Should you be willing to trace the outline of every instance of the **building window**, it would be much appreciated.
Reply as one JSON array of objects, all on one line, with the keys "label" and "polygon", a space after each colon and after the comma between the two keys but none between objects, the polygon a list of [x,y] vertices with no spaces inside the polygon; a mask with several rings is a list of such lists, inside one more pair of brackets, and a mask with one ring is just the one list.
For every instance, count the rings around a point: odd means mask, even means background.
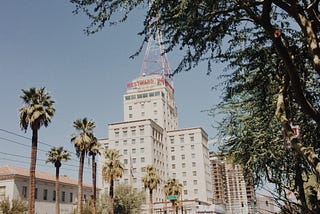
[{"label": "building window", "polygon": [[144,153],[144,148],[140,148],[140,152],[143,153]]},{"label": "building window", "polygon": [[173,173],[172,176],[174,179],[176,177],[176,173]]},{"label": "building window", "polygon": [[127,184],[128,184],[128,179],[126,179],[128,178],[124,179],[124,183]]},{"label": "building window", "polygon": [[127,145],[127,140],[123,140],[123,145]]},{"label": "building window", "polygon": [[180,137],[180,143],[184,143],[184,138],[182,137]]},{"label": "building window", "polygon": [[171,156],[171,160],[175,160],[175,156]]},{"label": "building window", "polygon": [[127,154],[127,149],[124,149],[123,152],[125,154]]},{"label": "building window", "polygon": [[175,169],[176,167],[176,165],[174,164],[172,164],[172,169]]},{"label": "building window", "polygon": [[186,163],[182,163],[182,168],[185,168],[186,167]]},{"label": "building window", "polygon": [[123,137],[126,137],[127,135],[127,131],[123,131]]},{"label": "building window", "polygon": [[141,112],[141,117],[144,117],[145,116],[145,112]]},{"label": "building window", "polygon": [[136,163],[136,158],[133,158],[132,161],[134,163]]},{"label": "building window", "polygon": [[195,146],[193,145],[191,145],[191,150],[194,150]]},{"label": "building window", "polygon": [[157,115],[157,110],[154,110],[154,115]]},{"label": "building window", "polygon": [[71,192],[69,196],[69,202],[71,202],[72,204],[73,200],[73,193]]},{"label": "building window", "polygon": [[115,146],[119,146],[119,141],[115,141]]},{"label": "building window", "polygon": [[35,195],[34,196],[36,200],[37,198],[38,192],[38,188],[35,188]]},{"label": "building window", "polygon": [[132,137],[133,136],[137,135],[136,134],[136,130],[131,130]]},{"label": "building window", "polygon": [[133,155],[134,154],[136,153],[136,149],[134,147],[132,150]]},{"label": "building window", "polygon": [[193,183],[195,185],[197,185],[197,180],[194,180]]},{"label": "building window", "polygon": [[193,142],[194,142],[194,136],[190,136],[190,141]]},{"label": "building window", "polygon": [[134,117],[133,116],[132,114],[129,114],[129,117],[130,119]]},{"label": "building window", "polygon": [[182,160],[186,159],[185,158],[185,154],[182,154],[181,157]]},{"label": "building window", "polygon": [[198,194],[198,189],[194,189],[194,194]]},{"label": "building window", "polygon": [[128,159],[124,159],[124,164],[128,164]]},{"label": "building window", "polygon": [[170,138],[170,143],[173,144],[174,142],[174,138]]},{"label": "building window", "polygon": [[140,135],[144,135],[144,129],[140,129]]},{"label": "building window", "polygon": [[192,167],[196,167],[196,162],[192,162]]},{"label": "building window", "polygon": [[115,137],[119,137],[119,132],[117,132],[119,131],[115,132]]},{"label": "building window", "polygon": [[186,177],[186,172],[183,172],[182,175],[184,177]]},{"label": "building window", "polygon": [[184,146],[181,146],[180,149],[182,151],[184,151]]},{"label": "building window", "polygon": [[131,110],[132,110],[132,106],[128,106],[128,109]]},{"label": "building window", "polygon": [[187,181],[183,181],[183,185],[186,186],[187,185]]},{"label": "building window", "polygon": [[174,152],[175,151],[175,147],[171,147],[171,152]]},{"label": "building window", "polygon": [[54,189],[53,194],[52,200],[55,201],[56,199],[56,191]]},{"label": "building window", "polygon": [[4,186],[0,186],[0,201],[4,200],[5,198],[5,193],[6,187]]},{"label": "building window", "polygon": [[140,138],[140,143],[144,143],[144,138]]},{"label": "building window", "polygon": [[141,109],[144,109],[144,103],[141,103]]},{"label": "building window", "polygon": [[192,172],[194,177],[195,176],[197,175],[197,172],[195,171]]},{"label": "building window", "polygon": [[45,189],[43,191],[43,200],[47,200],[48,191],[49,190]]},{"label": "building window", "polygon": [[65,202],[65,191],[62,191],[62,202]]},{"label": "building window", "polygon": [[195,158],[195,153],[192,153],[191,156],[193,158]]},{"label": "building window", "polygon": [[154,102],[153,105],[153,107],[156,107],[157,106],[157,102]]},{"label": "building window", "polygon": [[22,196],[25,198],[27,198],[27,186],[23,186],[22,189]]},{"label": "building window", "polygon": [[141,157],[141,162],[144,163],[145,161],[145,157]]},{"label": "building window", "polygon": [[132,144],[135,144],[136,140],[134,139],[132,139]]},{"label": "building window", "polygon": [[186,190],[184,190],[184,195],[187,195],[188,193],[188,191]]}]

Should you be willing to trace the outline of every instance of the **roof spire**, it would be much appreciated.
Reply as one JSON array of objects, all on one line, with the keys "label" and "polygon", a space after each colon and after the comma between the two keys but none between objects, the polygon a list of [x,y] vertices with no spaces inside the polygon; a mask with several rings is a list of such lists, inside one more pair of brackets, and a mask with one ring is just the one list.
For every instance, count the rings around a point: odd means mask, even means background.
[{"label": "roof spire", "polygon": [[153,74],[158,74],[160,75],[167,80],[171,79],[172,81],[172,75],[170,65],[163,47],[162,35],[159,29],[157,29],[155,33],[156,34],[150,35],[147,46],[144,58],[142,65],[140,76],[152,75]]}]

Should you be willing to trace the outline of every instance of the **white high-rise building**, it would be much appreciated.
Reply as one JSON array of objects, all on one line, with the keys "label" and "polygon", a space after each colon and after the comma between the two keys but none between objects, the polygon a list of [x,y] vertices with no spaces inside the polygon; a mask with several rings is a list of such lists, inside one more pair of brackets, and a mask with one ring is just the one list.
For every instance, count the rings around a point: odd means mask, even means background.
[{"label": "white high-rise building", "polygon": [[[154,191],[153,199],[156,204],[165,203],[166,199],[163,190],[163,186],[166,180],[170,178],[176,178],[183,185],[182,200],[189,201],[194,201],[199,204],[208,204],[212,203],[212,188],[210,176],[209,153],[207,145],[208,141],[207,133],[201,128],[194,128],[178,129],[178,123],[177,110],[174,98],[174,90],[171,84],[161,75],[151,74],[153,75],[143,75],[127,84],[127,92],[124,96],[124,121],[120,122],[112,123],[108,125],[108,134],[109,138],[100,140],[106,149],[116,149],[120,151],[125,168],[124,176],[117,182],[129,184],[138,189],[143,189],[142,177],[145,175],[145,166],[152,164],[156,167],[158,173],[162,180],[156,191]],[[100,178],[100,187],[102,188],[106,186]],[[196,209],[190,205],[190,210]],[[101,164],[97,169],[101,171]],[[103,159],[98,163],[104,163]]]},{"label": "white high-rise building", "polygon": [[[176,177],[183,186],[182,197],[185,213],[195,213],[196,209],[201,205],[206,206],[211,204],[213,199],[210,173],[208,143],[208,137],[206,132],[201,128],[194,128],[178,129],[178,119],[177,108],[175,103],[173,83],[171,83],[169,67],[165,54],[160,53],[154,54],[151,60],[152,51],[161,50],[160,35],[157,36],[158,41],[152,40],[151,42],[159,42],[153,46],[149,41],[142,69],[140,76],[127,84],[127,91],[123,98],[123,107],[124,119],[122,122],[110,123],[108,126],[108,138],[100,139],[105,149],[116,149],[120,151],[121,159],[125,166],[125,171],[123,177],[116,182],[119,183],[131,184],[134,188],[143,189],[142,177],[145,177],[145,166],[152,164],[155,166],[158,174],[161,178],[161,182],[153,193],[154,209],[162,213],[171,203],[167,200],[163,191],[163,187],[167,179]],[[102,189],[108,186],[101,178],[97,180]],[[98,162],[98,169],[101,175],[102,164],[104,162],[103,157]],[[150,62],[156,62],[156,69],[151,71]],[[147,200],[145,209],[147,209],[148,202]],[[148,190],[145,195],[148,196]]]}]

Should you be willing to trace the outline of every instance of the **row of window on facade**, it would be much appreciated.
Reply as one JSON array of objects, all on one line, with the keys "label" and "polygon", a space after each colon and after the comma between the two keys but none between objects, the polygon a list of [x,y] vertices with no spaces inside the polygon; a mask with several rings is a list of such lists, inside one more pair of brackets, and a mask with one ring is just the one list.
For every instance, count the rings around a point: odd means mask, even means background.
[{"label": "row of window on facade", "polygon": [[163,92],[157,91],[155,92],[143,93],[135,95],[129,95],[125,96],[125,100],[131,100],[144,98],[151,97],[160,96],[160,93],[162,97],[165,97],[165,94]]},{"label": "row of window on facade", "polygon": [[[179,141],[180,143],[184,143],[185,141],[185,136],[183,135],[179,135]],[[175,143],[175,138],[172,136],[168,137],[170,138],[170,142],[171,144]],[[190,142],[194,142],[194,139],[195,141],[194,135],[189,135]]]},{"label": "row of window on facade", "polygon": [[[186,159],[186,155],[184,154],[181,155],[181,160],[185,160]],[[176,156],[174,155],[172,155],[171,158],[171,160],[174,160],[172,161],[176,160]],[[195,153],[192,153],[191,156],[191,158],[195,158],[196,157]]]},{"label": "row of window on facade", "polygon": [[[180,173],[182,174],[182,177],[187,177],[187,175],[188,173],[184,171],[185,172]],[[192,176],[197,176],[197,171],[192,171]],[[172,177],[175,178],[176,178],[177,174],[178,173],[173,172],[175,173],[172,173]]]},{"label": "row of window on facade", "polygon": [[[132,145],[136,144],[136,143],[138,139],[133,139],[135,138],[131,139],[131,143]],[[118,146],[120,146],[120,142],[118,141],[114,141],[114,145],[117,147]],[[128,144],[128,140],[123,140],[122,143],[123,141],[123,145],[127,145]],[[144,138],[141,138],[139,139],[141,144],[144,143]]]},{"label": "row of window on facade", "polygon": [[[124,130],[122,130],[122,137],[127,137],[128,135],[128,130],[126,129]],[[120,133],[118,129],[116,129],[114,133],[114,134],[116,138],[120,137]],[[131,136],[136,136],[136,129],[132,129],[131,132]],[[144,135],[144,128],[140,128],[139,131],[140,129],[140,136],[143,135]]]},{"label": "row of window on facade", "polygon": [[[48,189],[43,189],[42,192],[42,197],[39,197],[39,194],[40,192],[37,187],[35,190],[35,199],[39,199],[45,201],[50,201],[48,200],[55,201],[56,199],[56,191],[54,190],[52,191],[50,196],[49,197],[49,193]],[[60,198],[61,202],[67,202],[72,203],[74,199],[73,198],[73,192],[69,192],[68,198],[67,200],[67,195],[65,191],[61,191],[61,195]],[[27,198],[28,196],[28,188],[27,186],[23,186],[22,189],[22,196],[23,198]],[[86,202],[87,198],[87,197],[84,193],[83,198]],[[50,198],[51,195],[51,200]]]},{"label": "row of window on facade", "polygon": [[[186,163],[181,163],[181,167],[184,168],[186,168]],[[172,164],[171,167],[172,169],[176,169],[176,164]],[[192,167],[196,167],[196,162],[192,162]]]},{"label": "row of window on facade", "polygon": [[[191,144],[190,147],[191,150],[194,150],[195,149],[195,145],[193,144]],[[185,146],[180,146],[180,151],[184,151],[185,150]],[[171,152],[175,152],[175,148],[177,148],[172,146],[171,148]]]}]

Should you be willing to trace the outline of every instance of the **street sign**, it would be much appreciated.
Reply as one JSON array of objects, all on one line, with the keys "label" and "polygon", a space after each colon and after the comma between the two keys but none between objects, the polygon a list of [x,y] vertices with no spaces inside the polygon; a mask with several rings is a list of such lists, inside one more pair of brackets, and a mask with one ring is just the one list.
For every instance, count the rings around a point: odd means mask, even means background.
[{"label": "street sign", "polygon": [[167,199],[171,200],[175,200],[178,199],[178,195],[169,195],[168,194]]}]

